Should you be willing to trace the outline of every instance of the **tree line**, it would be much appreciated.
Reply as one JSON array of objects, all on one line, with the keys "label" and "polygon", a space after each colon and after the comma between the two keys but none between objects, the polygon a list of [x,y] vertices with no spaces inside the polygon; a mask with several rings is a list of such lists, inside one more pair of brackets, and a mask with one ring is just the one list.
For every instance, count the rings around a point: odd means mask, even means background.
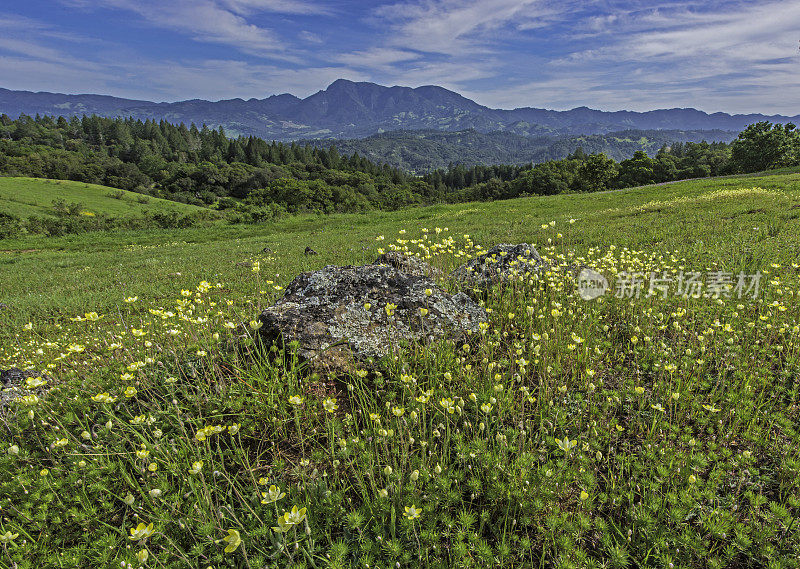
[{"label": "tree line", "polygon": [[643,151],[636,151],[631,158],[618,162],[601,153],[587,154],[579,147],[565,158],[522,167],[496,166],[467,168],[457,165],[425,175],[423,179],[434,187],[434,194],[442,192],[452,201],[504,199],[530,195],[550,195],[569,192],[592,192],[702,177],[757,172],[770,169],[800,165],[800,134],[793,124],[782,125],[760,122],[748,126],[731,144],[720,142],[694,142],[666,144],[652,157]]},{"label": "tree line", "polygon": [[393,209],[415,205],[503,199],[532,195],[550,195],[567,192],[590,192],[715,175],[753,172],[778,167],[800,165],[800,136],[793,125],[774,125],[766,121],[750,125],[732,143],[712,142],[666,144],[653,156],[638,150],[631,158],[618,162],[601,153],[587,154],[579,147],[564,159],[524,165],[499,165],[466,167],[456,164],[420,177],[373,162],[358,154],[341,154],[334,145],[326,149],[312,144],[269,142],[256,137],[229,138],[223,130],[131,118],[22,116],[15,120],[0,114],[0,175],[64,179],[111,186],[162,198],[223,210],[231,222],[263,222],[288,213],[307,212],[330,213]]}]

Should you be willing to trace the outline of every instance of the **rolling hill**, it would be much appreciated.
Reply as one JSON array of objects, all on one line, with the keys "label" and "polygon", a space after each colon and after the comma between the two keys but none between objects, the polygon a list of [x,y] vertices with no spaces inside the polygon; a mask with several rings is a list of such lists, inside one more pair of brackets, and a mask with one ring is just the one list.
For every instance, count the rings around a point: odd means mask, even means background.
[{"label": "rolling hill", "polygon": [[53,205],[58,199],[66,204],[82,204],[81,211],[85,215],[98,215],[102,214],[116,216],[142,215],[146,213],[171,212],[186,214],[207,210],[198,206],[180,203],[104,186],[73,181],[15,177],[0,177],[0,212],[7,213],[22,218],[26,218],[35,215],[57,215]]}]

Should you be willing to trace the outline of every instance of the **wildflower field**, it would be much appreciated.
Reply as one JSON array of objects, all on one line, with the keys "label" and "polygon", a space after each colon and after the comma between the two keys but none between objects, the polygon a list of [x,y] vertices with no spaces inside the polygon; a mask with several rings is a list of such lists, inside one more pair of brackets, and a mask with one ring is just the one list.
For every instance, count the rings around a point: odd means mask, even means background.
[{"label": "wildflower field", "polygon": [[[0,242],[0,370],[13,366],[46,372],[30,379],[0,411],[0,567],[247,567],[799,567],[800,558],[800,174],[789,172],[768,176],[692,182],[596,195],[569,195],[357,215],[291,218],[267,226],[126,232]],[[371,263],[381,250],[400,249],[448,272],[497,243],[532,243],[550,265],[535,275],[521,267],[513,281],[479,297],[489,312],[489,322],[466,342],[400,346],[380,366],[337,377],[313,374],[288,350],[260,345],[257,318],[298,272],[332,264]],[[579,296],[572,266],[593,267],[610,282],[607,293],[590,301]],[[320,255],[303,256],[306,245]]]}]

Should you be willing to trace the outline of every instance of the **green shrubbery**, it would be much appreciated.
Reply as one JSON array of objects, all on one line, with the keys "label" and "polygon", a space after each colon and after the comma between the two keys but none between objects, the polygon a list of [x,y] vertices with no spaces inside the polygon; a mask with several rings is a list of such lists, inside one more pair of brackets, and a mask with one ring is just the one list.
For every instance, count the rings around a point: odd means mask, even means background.
[{"label": "green shrubbery", "polygon": [[[175,211],[161,211],[147,212],[140,216],[112,216],[104,214],[96,214],[82,210],[82,204],[57,204],[55,209],[79,207],[76,211],[65,209],[55,216],[30,216],[24,219],[20,219],[10,214],[0,213],[0,238],[17,238],[27,234],[35,234],[49,236],[58,236],[98,231],[146,229],[168,229],[185,228],[214,222],[218,218],[211,212],[202,212],[185,215]],[[241,222],[256,222],[243,220]]]}]

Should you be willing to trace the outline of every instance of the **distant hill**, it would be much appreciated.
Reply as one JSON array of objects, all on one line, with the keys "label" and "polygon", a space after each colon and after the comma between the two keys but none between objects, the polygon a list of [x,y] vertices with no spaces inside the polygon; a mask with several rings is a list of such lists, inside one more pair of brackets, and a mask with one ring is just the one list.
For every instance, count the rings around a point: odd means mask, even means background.
[{"label": "distant hill", "polygon": [[355,82],[339,79],[323,90],[303,99],[287,94],[275,95],[262,99],[235,99],[218,101],[192,100],[170,103],[159,103],[97,95],[71,95],[8,90],[0,88],[0,112],[15,118],[22,114],[123,116],[222,127],[231,135],[255,135],[266,139],[289,140],[304,138],[357,138],[393,130],[430,130],[456,132],[472,129],[480,133],[501,132],[525,136],[569,136],[603,134],[627,130],[665,130],[688,131],[710,130],[738,132],[751,123],[767,120],[774,123],[800,122],[800,115],[792,117],[778,115],[706,113],[695,109],[666,109],[643,112],[623,111],[609,112],[580,107],[565,112],[527,107],[508,110],[489,108],[439,86],[407,87],[388,87],[366,82]]},{"label": "distant hill", "polygon": [[430,130],[406,130],[383,133],[360,139],[326,139],[308,141],[318,146],[327,147],[334,144],[339,151],[346,154],[358,153],[372,161],[391,165],[411,172],[422,173],[456,164],[467,166],[501,164],[513,164],[517,165],[563,159],[580,147],[588,154],[601,152],[618,161],[629,158],[639,149],[653,155],[665,144],[676,142],[731,142],[737,135],[729,131],[627,130],[600,135],[527,137],[508,132],[481,133],[473,128],[465,131],[449,132]]}]

